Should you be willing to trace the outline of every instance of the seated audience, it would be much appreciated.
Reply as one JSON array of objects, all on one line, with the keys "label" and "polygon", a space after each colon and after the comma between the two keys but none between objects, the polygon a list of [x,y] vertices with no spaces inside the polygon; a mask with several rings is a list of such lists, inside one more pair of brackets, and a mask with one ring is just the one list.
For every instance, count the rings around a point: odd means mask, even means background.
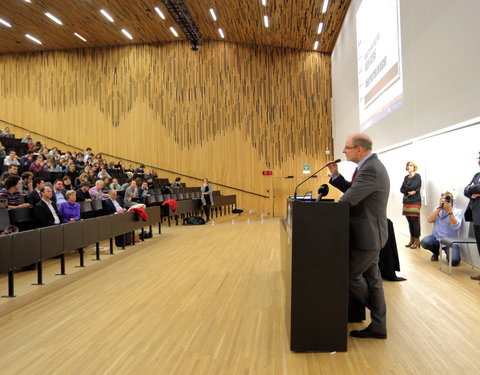
[{"label": "seated audience", "polygon": [[51,199],[53,194],[52,189],[48,186],[46,186],[41,189],[41,194],[42,198],[39,203],[35,205],[33,214],[37,225],[37,227],[44,227],[53,225],[60,224],[60,215],[56,205]]},{"label": "seated audience", "polygon": [[53,188],[54,186],[52,198],[51,198],[56,204],[58,208],[62,203],[66,202],[66,200],[65,191],[63,187],[63,183],[62,179],[57,179],[54,183]]},{"label": "seated audience", "polygon": [[171,185],[172,188],[181,188],[182,186],[180,182],[181,181],[181,177],[176,177],[174,182]]},{"label": "seated audience", "polygon": [[1,175],[0,179],[3,179],[4,176],[10,175],[14,175],[18,176],[18,165],[12,165],[14,164],[10,165],[9,164],[7,171],[6,171]]},{"label": "seated audience", "polygon": [[14,138],[14,134],[11,134],[9,127],[5,127],[5,128],[1,134],[0,135],[1,136],[7,138]]},{"label": "seated audience", "polygon": [[107,172],[106,168],[101,168],[100,172],[97,175],[98,178],[100,179],[104,179],[106,177],[110,179],[112,178],[108,172]]},{"label": "seated audience", "polygon": [[138,190],[138,196],[141,197],[143,202],[147,201],[146,200],[146,198],[149,194],[148,183],[145,181],[143,181],[141,186]]},{"label": "seated audience", "polygon": [[89,202],[93,201],[89,193],[90,186],[91,186],[89,182],[87,181],[83,181],[85,182],[82,182],[80,187],[76,192],[76,200],[77,202],[81,202],[85,201]]},{"label": "seated audience", "polygon": [[76,202],[76,192],[73,190],[67,190],[66,195],[67,201],[61,204],[58,209],[61,216],[63,222],[71,222],[80,220],[80,204]]},{"label": "seated audience", "polygon": [[107,194],[111,189],[110,188],[110,179],[109,177],[105,177],[102,179],[104,183],[104,188],[103,186],[102,192]]},{"label": "seated audience", "polygon": [[109,197],[108,196],[108,195],[103,193],[102,191],[104,186],[104,182],[101,180],[97,180],[95,183],[95,184],[96,185],[89,189],[89,193],[91,197],[92,200],[98,199],[102,199],[103,200]]},{"label": "seated audience", "polygon": [[20,162],[19,162],[15,151],[13,150],[12,149],[9,153],[9,155],[4,159],[4,163],[3,164],[7,166],[10,165],[20,165]]},{"label": "seated audience", "polygon": [[44,159],[43,155],[37,155],[35,161],[30,164],[29,171],[33,173],[36,173],[44,171]]},{"label": "seated audience", "polygon": [[[440,248],[440,241],[444,238],[458,238],[458,234],[462,221],[462,211],[454,206],[454,201],[452,193],[446,192],[441,195],[438,207],[428,216],[427,221],[430,223],[434,223],[433,233],[430,235],[422,239],[420,244],[423,248],[432,252],[431,261],[437,261],[438,259]],[[452,265],[457,267],[460,262],[460,248],[458,244],[452,244]],[[442,248],[446,253],[446,246]]]},{"label": "seated audience", "polygon": [[145,167],[142,163],[138,168],[135,169],[134,173],[137,174],[145,174]]},{"label": "seated audience", "polygon": [[29,172],[23,172],[21,176],[20,189],[20,194],[24,196],[25,197],[33,191],[33,173]]},{"label": "seated audience", "polygon": [[45,182],[43,178],[37,177],[33,180],[33,184],[34,188],[32,192],[27,196],[27,202],[31,204],[34,207],[41,199],[41,189],[45,186]]},{"label": "seated audience", "polygon": [[103,201],[103,205],[105,213],[108,214],[114,214],[126,211],[123,201],[121,199],[117,198],[117,191],[113,189],[109,191],[107,199]]},{"label": "seated audience", "polygon": [[76,167],[74,163],[70,163],[66,172],[65,175],[66,176],[70,177],[71,180],[74,184],[75,180],[79,177],[78,171],[77,173]]},{"label": "seated audience", "polygon": [[26,143],[26,144],[30,142],[30,141],[33,142],[33,140],[30,135],[30,134],[27,133],[24,138],[21,139],[21,143]]},{"label": "seated audience", "polygon": [[124,201],[124,207],[129,208],[134,205],[138,203],[139,203],[139,198],[137,185],[136,180],[133,179],[131,182],[129,187],[125,190]]},{"label": "seated audience", "polygon": [[116,191],[122,190],[122,188],[120,184],[118,182],[117,178],[114,178],[113,177],[112,182],[110,185],[110,190],[118,190]]},{"label": "seated audience", "polygon": [[28,150],[25,155],[21,156],[19,160],[20,165],[25,167],[29,167],[33,161],[33,152],[30,150]]},{"label": "seated audience", "polygon": [[71,190],[73,190],[72,180],[71,180],[70,176],[66,175],[62,178],[63,183],[63,187],[66,191]]},{"label": "seated audience", "polygon": [[4,158],[2,159],[6,158],[6,153],[5,148],[0,141],[0,159]]},{"label": "seated audience", "polygon": [[14,209],[19,208],[26,207],[30,207],[30,204],[24,202],[24,197],[21,195],[19,190],[20,186],[20,176],[8,176],[5,181],[5,188],[0,190],[0,202],[3,202],[4,208]]}]

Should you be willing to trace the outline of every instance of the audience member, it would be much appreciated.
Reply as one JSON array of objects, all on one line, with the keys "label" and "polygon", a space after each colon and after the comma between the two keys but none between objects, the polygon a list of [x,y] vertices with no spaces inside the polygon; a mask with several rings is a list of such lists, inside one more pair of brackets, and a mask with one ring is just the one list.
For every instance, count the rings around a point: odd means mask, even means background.
[{"label": "audience member", "polygon": [[0,143],[0,159],[2,159],[6,158],[6,153],[5,148],[1,142]]},{"label": "audience member", "polygon": [[126,188],[124,198],[124,207],[129,208],[134,205],[138,203],[138,198],[139,198],[138,194],[137,181],[133,179],[130,184],[130,186]]},{"label": "audience member", "polygon": [[41,194],[42,198],[39,203],[35,205],[33,214],[38,227],[44,227],[53,225],[60,224],[60,215],[56,205],[51,199],[53,194],[52,189],[48,186],[46,186],[41,189]]},{"label": "audience member", "polygon": [[63,183],[63,187],[66,191],[73,190],[74,190],[73,187],[72,181],[70,177],[71,176],[65,175],[62,179]]},{"label": "audience member", "polygon": [[[474,232],[476,240],[478,252],[480,253],[480,172],[477,172],[473,177],[470,183],[465,187],[464,192],[465,197],[469,198],[469,204],[467,210],[471,212],[472,220],[470,225],[474,225]],[[470,277],[474,280],[480,280],[480,275]],[[477,157],[478,166],[480,166],[480,151]]]},{"label": "audience member", "polygon": [[29,171],[33,173],[36,173],[44,171],[44,159],[43,155],[37,155],[35,161],[30,164]]},{"label": "audience member", "polygon": [[171,187],[176,188],[181,188],[182,186],[180,182],[181,181],[181,177],[176,177],[174,182],[171,185]]},{"label": "audience member", "polygon": [[83,181],[85,182],[82,182],[80,187],[76,192],[76,201],[79,202],[87,201],[88,202],[92,201],[92,199],[89,193],[90,186],[91,186],[89,182],[87,181]]},{"label": "audience member", "polygon": [[13,150],[12,149],[9,153],[9,155],[4,159],[4,163],[3,164],[7,166],[10,165],[20,165],[20,162],[19,162],[15,151]]},{"label": "audience member", "polygon": [[8,138],[14,138],[14,134],[11,134],[10,129],[9,127],[5,127],[3,131],[0,135],[3,137]]},{"label": "audience member", "polygon": [[421,198],[420,191],[422,183],[421,176],[417,173],[418,167],[414,162],[410,161],[406,165],[406,169],[409,174],[405,177],[400,190],[403,195],[403,214],[406,218],[409,225],[410,237],[410,242],[404,246],[414,249],[418,247],[420,243],[420,220]]},{"label": "audience member", "polygon": [[[446,192],[441,195],[438,207],[428,216],[427,221],[430,223],[434,223],[434,226],[432,234],[423,238],[420,244],[423,248],[432,252],[431,261],[437,261],[438,259],[440,247],[440,241],[444,238],[457,238],[462,221],[462,211],[454,206],[454,201],[452,193]],[[460,248],[458,244],[452,244],[452,265],[457,267],[460,262]],[[446,253],[446,247],[442,246],[443,249]]]},{"label": "audience member", "polygon": [[7,171],[3,172],[1,176],[0,175],[0,179],[3,179],[4,176],[9,175],[13,175],[18,176],[18,165],[15,165],[13,164],[8,166]]},{"label": "audience member", "polygon": [[28,150],[25,155],[21,156],[19,160],[20,165],[24,167],[29,167],[33,161],[33,152],[30,150]]},{"label": "audience member", "polygon": [[32,192],[27,196],[27,202],[31,204],[34,207],[41,199],[41,189],[45,186],[45,182],[43,178],[37,177],[33,180],[33,184],[34,188]]},{"label": "audience member", "polygon": [[5,181],[5,188],[0,190],[0,201],[5,202],[4,204],[5,208],[13,209],[25,207],[30,207],[30,204],[24,202],[24,197],[21,195],[19,190],[20,186],[20,176],[8,176]]},{"label": "audience member", "polygon": [[117,191],[113,189],[109,191],[107,199],[103,201],[103,205],[105,213],[108,214],[114,214],[126,211],[123,201],[117,197]]},{"label": "audience member", "polygon": [[95,184],[96,185],[89,189],[89,193],[91,197],[92,200],[99,199],[105,200],[108,196],[102,192],[104,186],[104,182],[101,180],[97,180],[95,183]]},{"label": "audience member", "polygon": [[100,172],[97,175],[98,178],[100,179],[104,179],[106,177],[110,179],[112,178],[110,174],[107,172],[106,168],[101,168]]},{"label": "audience member", "polygon": [[30,134],[27,133],[24,138],[21,139],[21,143],[26,143],[27,145],[30,141],[33,142],[33,140],[30,135]]},{"label": "audience member", "polygon": [[80,220],[80,204],[76,202],[76,192],[73,190],[67,190],[66,195],[67,201],[62,203],[59,207],[59,212],[63,221],[66,222],[71,222]]},{"label": "audience member", "polygon": [[20,194],[24,196],[26,196],[32,192],[33,190],[33,184],[32,186],[33,180],[33,173],[29,172],[23,172],[21,176],[20,189]]},{"label": "audience member", "polygon": [[118,179],[113,177],[112,182],[110,185],[110,190],[118,190],[116,191],[122,190],[122,188],[120,184],[118,183]]},{"label": "audience member", "polygon": [[52,201],[56,203],[57,207],[59,207],[62,203],[66,202],[66,200],[65,191],[63,187],[63,183],[62,179],[56,179],[53,186],[54,188],[52,198],[51,197]]}]

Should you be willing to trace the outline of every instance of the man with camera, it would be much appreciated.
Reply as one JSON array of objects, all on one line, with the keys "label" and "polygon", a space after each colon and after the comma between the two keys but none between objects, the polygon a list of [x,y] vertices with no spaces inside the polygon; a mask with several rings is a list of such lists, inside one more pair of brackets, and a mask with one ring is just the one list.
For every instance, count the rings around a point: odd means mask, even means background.
[{"label": "man with camera", "polygon": [[[433,212],[428,216],[427,221],[430,223],[434,223],[434,226],[432,234],[423,238],[420,244],[423,248],[432,252],[431,261],[437,261],[439,256],[440,244],[441,239],[449,237],[452,238],[457,238],[462,221],[462,214],[461,210],[455,207],[452,193],[446,192],[441,194],[439,206],[435,208]],[[460,248],[458,244],[452,244],[452,266],[457,266],[460,262]],[[442,250],[446,251],[445,246]]]}]

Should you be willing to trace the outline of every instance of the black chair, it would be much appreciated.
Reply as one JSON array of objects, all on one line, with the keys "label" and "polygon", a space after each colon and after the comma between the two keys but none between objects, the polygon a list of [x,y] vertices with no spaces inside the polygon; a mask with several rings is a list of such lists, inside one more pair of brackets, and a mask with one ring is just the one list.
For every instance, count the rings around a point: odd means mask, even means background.
[{"label": "black chair", "polygon": [[[468,237],[463,239],[453,238],[444,238],[440,240],[441,245],[446,246],[447,248],[449,264],[449,274],[453,273],[452,272],[452,244],[476,244],[476,239],[474,231],[474,223],[469,223]],[[439,257],[439,269],[442,270],[442,255],[443,252],[440,248]]]},{"label": "black chair", "polygon": [[63,242],[64,236],[63,232],[64,226],[62,225],[54,225],[40,229],[40,247],[41,261],[55,257],[60,255],[61,263],[61,268],[60,275],[65,275],[64,243]]},{"label": "black chair", "polygon": [[157,204],[155,195],[152,194],[147,196],[147,203],[146,201],[147,206],[152,206]]},{"label": "black chair", "polygon": [[8,210],[9,212],[10,220],[11,224],[20,223],[33,220],[33,209],[29,207],[23,207],[21,208],[12,209]]},{"label": "black chair", "polygon": [[6,209],[0,209],[0,232],[2,231],[10,225],[10,218],[9,211]]},{"label": "black chair", "polygon": [[80,257],[80,265],[77,267],[84,267],[84,253],[83,249],[84,245],[83,234],[83,222],[81,221],[69,222],[71,223],[62,224],[63,228],[63,233],[64,253],[74,250],[78,250]]},{"label": "black chair", "polygon": [[19,270],[23,267],[29,266],[36,263],[38,272],[37,279],[37,284],[33,285],[43,285],[42,276],[42,266],[40,244],[40,230],[29,230],[27,231],[21,232],[11,235],[12,239],[12,249],[15,249],[12,253],[13,265],[14,270]]}]

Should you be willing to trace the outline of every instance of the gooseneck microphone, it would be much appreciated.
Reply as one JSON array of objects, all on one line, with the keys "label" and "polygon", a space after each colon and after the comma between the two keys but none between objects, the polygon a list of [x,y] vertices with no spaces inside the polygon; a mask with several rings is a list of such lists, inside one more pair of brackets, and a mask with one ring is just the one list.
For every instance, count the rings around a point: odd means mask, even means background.
[{"label": "gooseneck microphone", "polygon": [[329,165],[331,164],[335,164],[341,162],[341,159],[336,159],[336,160],[329,162],[322,167],[306,179],[296,186],[294,193],[294,200],[296,200],[297,195],[297,191],[298,187],[305,183],[307,181],[311,178],[315,176],[321,171]]}]

